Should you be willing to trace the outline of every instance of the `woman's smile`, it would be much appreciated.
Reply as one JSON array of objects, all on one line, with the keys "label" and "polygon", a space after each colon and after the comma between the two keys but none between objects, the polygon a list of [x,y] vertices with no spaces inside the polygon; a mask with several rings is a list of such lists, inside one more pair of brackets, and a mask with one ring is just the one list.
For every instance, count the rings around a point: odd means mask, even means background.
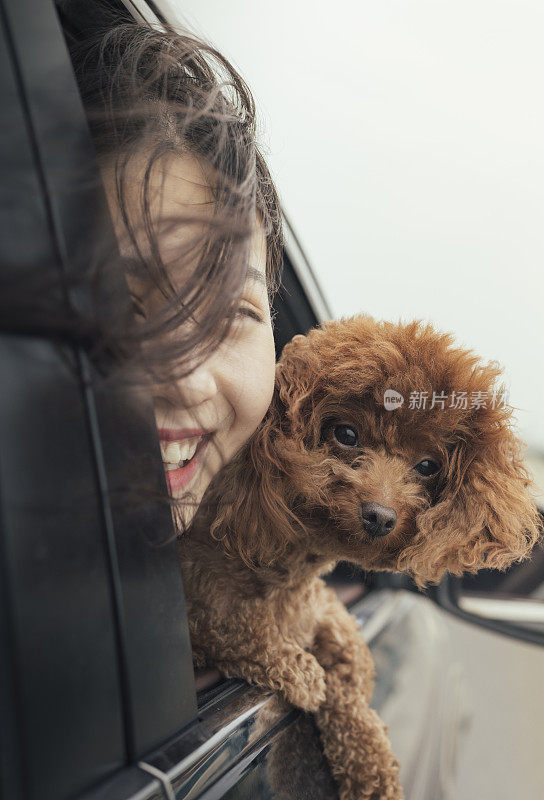
[{"label": "woman's smile", "polygon": [[186,488],[196,475],[202,463],[207,444],[212,434],[201,429],[177,429],[159,428],[159,436],[163,463],[169,491],[172,496],[178,490]]}]

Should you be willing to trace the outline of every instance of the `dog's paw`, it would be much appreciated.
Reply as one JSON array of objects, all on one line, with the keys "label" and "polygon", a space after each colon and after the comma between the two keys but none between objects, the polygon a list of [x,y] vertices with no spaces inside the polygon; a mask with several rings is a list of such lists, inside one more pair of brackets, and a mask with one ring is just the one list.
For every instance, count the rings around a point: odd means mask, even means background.
[{"label": "dog's paw", "polygon": [[326,695],[326,685],[325,672],[312,654],[304,652],[297,654],[296,666],[290,680],[286,681],[284,687],[284,693],[287,700],[293,705],[306,711],[316,711],[324,703]]}]

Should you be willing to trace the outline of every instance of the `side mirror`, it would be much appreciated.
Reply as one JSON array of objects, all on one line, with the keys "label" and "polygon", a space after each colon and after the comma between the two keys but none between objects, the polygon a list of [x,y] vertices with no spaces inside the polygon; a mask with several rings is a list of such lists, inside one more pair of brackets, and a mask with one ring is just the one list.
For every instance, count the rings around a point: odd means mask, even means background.
[{"label": "side mirror", "polygon": [[544,547],[537,544],[529,560],[515,565],[505,572],[490,570],[484,570],[475,575],[468,575],[458,578],[447,576],[436,589],[435,598],[440,606],[460,618],[490,630],[528,642],[544,646]]}]

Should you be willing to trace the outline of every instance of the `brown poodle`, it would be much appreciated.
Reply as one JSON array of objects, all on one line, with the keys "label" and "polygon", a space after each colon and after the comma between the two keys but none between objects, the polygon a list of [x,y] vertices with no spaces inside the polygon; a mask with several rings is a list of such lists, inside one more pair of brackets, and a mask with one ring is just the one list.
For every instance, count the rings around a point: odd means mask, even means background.
[{"label": "brown poodle", "polygon": [[[238,677],[279,692],[292,704],[315,714],[324,749],[342,800],[396,800],[402,797],[396,761],[384,725],[370,705],[374,671],[371,656],[353,617],[321,579],[339,560],[355,562],[366,569],[408,572],[420,586],[438,582],[446,571],[458,575],[485,567],[501,569],[527,556],[540,535],[539,517],[529,493],[531,481],[522,460],[521,444],[510,427],[511,410],[502,401],[497,364],[482,365],[473,353],[453,346],[453,338],[421,323],[393,324],[362,316],[329,323],[289,342],[277,367],[276,389],[270,410],[257,432],[212,484],[188,536],[179,541],[194,655],[197,666],[214,665],[229,677]],[[383,403],[388,389],[405,399],[390,410]]]}]

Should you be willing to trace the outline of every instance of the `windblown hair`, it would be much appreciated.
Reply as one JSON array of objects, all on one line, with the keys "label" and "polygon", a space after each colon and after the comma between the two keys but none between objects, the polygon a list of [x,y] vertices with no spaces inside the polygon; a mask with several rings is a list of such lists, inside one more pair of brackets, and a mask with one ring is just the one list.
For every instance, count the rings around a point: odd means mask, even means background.
[{"label": "windblown hair", "polygon": [[[201,40],[163,25],[160,30],[103,8],[99,28],[69,33],[70,51],[99,161],[110,169],[114,177],[118,205],[131,246],[131,256],[121,267],[162,293],[165,303],[160,313],[140,324],[116,332],[128,342],[145,342],[146,368],[156,382],[181,378],[218,346],[228,333],[247,273],[249,243],[257,214],[266,234],[268,291],[271,298],[278,285],[282,247],[281,214],[275,188],[257,144],[254,99],[242,78],[218,51]],[[213,208],[207,224],[179,248],[175,261],[192,265],[183,286],[175,288],[170,275],[176,264],[165,264],[159,244],[159,229],[151,214],[150,181],[153,170],[168,156],[190,154],[202,164],[213,195]],[[131,165],[143,156],[144,163],[138,209],[131,208],[127,193],[127,179]],[[202,218],[180,213],[169,219],[160,219],[160,234],[198,222],[201,229]],[[163,335],[176,330],[176,338]],[[198,325],[184,324],[199,319]]]},{"label": "windblown hair", "polygon": [[[101,172],[112,178],[126,246],[121,257],[115,237],[104,237],[106,244],[82,277],[97,299],[88,317],[89,338],[96,342],[98,371],[104,381],[121,381],[133,386],[166,384],[169,397],[177,396],[176,405],[184,407],[183,380],[227,338],[235,317],[247,275],[250,242],[258,220],[266,238],[266,276],[270,301],[278,286],[282,259],[281,210],[274,185],[256,142],[255,104],[246,83],[228,61],[213,47],[181,30],[137,22],[117,3],[59,0],[58,7]],[[168,167],[168,160],[176,156],[197,159],[211,198],[205,215],[182,208],[173,215],[157,219],[152,206],[154,186],[151,178]],[[156,294],[158,289],[163,301],[159,310],[137,321],[129,302],[125,275]],[[166,256],[161,237],[183,230],[174,256]],[[192,505],[196,501],[188,495],[173,505]],[[74,329],[84,330],[82,320],[72,320]],[[183,275],[183,281],[173,281],[173,274]],[[134,192],[135,173],[140,179]]]}]

